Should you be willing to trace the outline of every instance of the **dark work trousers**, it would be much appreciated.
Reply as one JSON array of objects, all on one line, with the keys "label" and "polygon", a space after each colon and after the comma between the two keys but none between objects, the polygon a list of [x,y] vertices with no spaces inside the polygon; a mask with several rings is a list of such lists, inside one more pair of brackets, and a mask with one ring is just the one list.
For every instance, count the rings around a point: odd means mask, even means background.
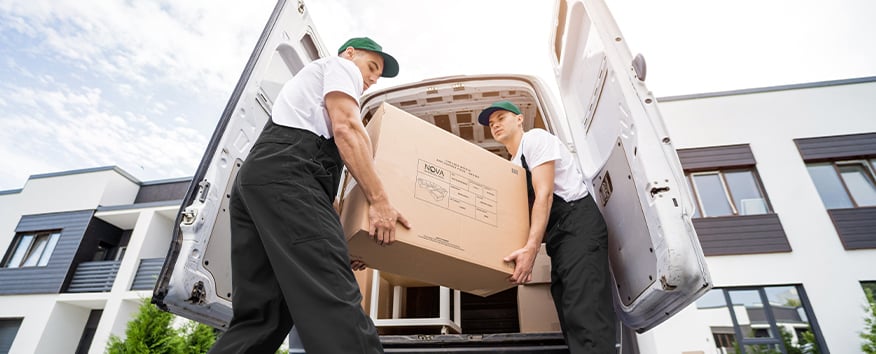
[{"label": "dark work trousers", "polygon": [[[546,250],[551,259],[551,292],[556,308],[562,331],[571,354],[588,353],[604,354],[609,353],[616,353],[616,316],[613,305],[607,241],[608,234],[606,225],[601,213],[590,195],[576,201],[568,202],[554,194],[545,237]],[[526,170],[528,189],[530,200],[534,199],[530,172],[523,156],[523,166]]]},{"label": "dark work trousers", "polygon": [[307,131],[276,125],[269,121],[240,169],[232,190],[230,202],[233,318],[227,331],[217,341],[209,353],[275,353],[294,323],[308,354],[361,353],[384,353],[375,327],[360,305],[362,297],[351,269],[347,246],[339,219],[332,205],[337,190],[342,164],[335,142]]}]

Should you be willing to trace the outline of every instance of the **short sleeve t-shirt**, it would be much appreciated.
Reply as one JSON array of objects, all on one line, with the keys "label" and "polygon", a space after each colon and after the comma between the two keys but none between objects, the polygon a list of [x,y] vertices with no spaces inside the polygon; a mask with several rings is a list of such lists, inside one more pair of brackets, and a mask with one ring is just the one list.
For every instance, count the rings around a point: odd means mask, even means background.
[{"label": "short sleeve t-shirt", "polygon": [[511,162],[522,167],[521,156],[525,156],[528,168],[531,170],[540,165],[555,160],[554,193],[568,202],[574,201],[585,197],[588,193],[583,175],[567,148],[557,137],[542,129],[535,128],[524,133],[517,151],[516,155],[512,157]]},{"label": "short sleeve t-shirt", "polygon": [[304,129],[326,138],[333,138],[333,132],[330,119],[325,106],[325,96],[331,92],[341,92],[353,98],[358,103],[364,89],[364,84],[361,72],[353,62],[338,55],[317,60],[307,65],[296,75],[284,84],[273,106],[272,113],[272,119],[276,124],[290,127]]}]

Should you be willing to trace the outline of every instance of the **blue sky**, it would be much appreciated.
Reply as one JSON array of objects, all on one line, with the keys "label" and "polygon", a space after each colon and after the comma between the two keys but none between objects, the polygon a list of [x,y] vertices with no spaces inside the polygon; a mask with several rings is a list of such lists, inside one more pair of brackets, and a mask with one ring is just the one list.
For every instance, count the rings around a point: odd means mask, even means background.
[{"label": "blue sky", "polygon": [[[22,188],[30,175],[110,165],[117,165],[142,181],[192,176],[227,100],[276,1],[270,0],[232,1],[228,0],[144,1],[0,0],[0,156],[7,166],[0,170],[0,190]],[[648,85],[657,97],[869,76],[876,75],[876,27],[872,18],[876,3],[869,0],[799,0],[709,2],[698,0],[653,1],[641,0],[606,0],[633,53],[644,53],[649,65]],[[333,50],[348,37],[366,35],[376,39],[403,63],[400,77],[381,80],[372,90],[431,77],[457,74],[516,73],[551,76],[548,55],[553,6],[550,1],[495,0],[447,0],[435,1],[375,0],[366,2],[351,0],[305,1],[321,39]]]}]

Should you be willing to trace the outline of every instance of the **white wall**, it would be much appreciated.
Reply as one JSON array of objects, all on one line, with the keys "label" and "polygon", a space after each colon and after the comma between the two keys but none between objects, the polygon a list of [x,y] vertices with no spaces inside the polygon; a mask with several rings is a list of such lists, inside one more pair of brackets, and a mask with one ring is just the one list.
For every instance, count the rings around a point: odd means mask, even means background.
[{"label": "white wall", "polygon": [[41,338],[44,333],[44,329],[47,324],[57,296],[58,295],[14,295],[0,296],[0,318],[23,318],[23,320],[10,349],[10,353],[37,353],[36,348]]},{"label": "white wall", "polygon": [[[117,204],[131,204],[136,196],[137,190],[137,184],[123,177],[113,170],[104,170],[93,172],[29,179],[26,183],[21,193],[21,202],[18,209],[24,214],[91,209],[95,208],[99,205],[105,205],[105,199]],[[104,191],[112,191],[118,194],[114,196],[106,196]],[[126,183],[129,188],[122,188]]]},{"label": "white wall", "polygon": [[108,301],[105,308],[97,328],[91,345],[89,349],[89,353],[104,353],[107,343],[112,335],[124,340],[128,322],[136,316],[140,304],[139,300],[124,300],[119,297],[115,297]]},{"label": "white wall", "polygon": [[74,351],[80,340],[90,313],[90,309],[63,303],[55,302],[44,328],[38,344],[34,353],[68,353]]},{"label": "white wall", "polygon": [[140,186],[124,176],[116,172],[112,171],[114,173],[108,173],[105,181],[105,187],[102,194],[100,196],[99,204],[103,206],[124,205],[133,204],[139,190]]},{"label": "white wall", "polygon": [[774,211],[779,216],[793,252],[759,255],[707,257],[715,286],[803,284],[829,349],[834,352],[850,353],[860,351],[858,333],[864,326],[862,305],[865,301],[859,281],[876,279],[876,250],[844,250],[793,141],[797,138],[876,132],[876,83],[857,84],[666,102],[660,103],[661,112],[677,149],[748,143],[757,162],[757,170]]}]

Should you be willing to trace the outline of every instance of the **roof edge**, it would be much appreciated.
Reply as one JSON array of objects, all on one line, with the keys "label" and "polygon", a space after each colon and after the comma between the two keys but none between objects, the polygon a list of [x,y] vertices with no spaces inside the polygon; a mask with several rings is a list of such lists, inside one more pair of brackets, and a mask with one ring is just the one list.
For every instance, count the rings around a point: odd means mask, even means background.
[{"label": "roof edge", "polygon": [[876,76],[863,77],[846,79],[822,81],[805,83],[783,85],[744,89],[693,94],[660,97],[656,97],[658,102],[666,102],[705,98],[709,98],[748,94],[781,91],[814,88],[845,85],[865,83],[876,82]]}]

